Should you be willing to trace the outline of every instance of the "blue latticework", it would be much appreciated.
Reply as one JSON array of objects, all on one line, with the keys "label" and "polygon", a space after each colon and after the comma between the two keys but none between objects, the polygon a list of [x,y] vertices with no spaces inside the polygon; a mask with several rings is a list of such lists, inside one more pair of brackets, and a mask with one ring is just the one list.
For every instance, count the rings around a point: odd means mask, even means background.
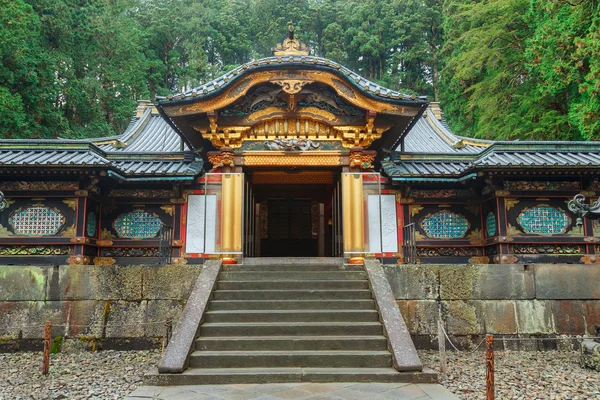
[{"label": "blue latticework", "polygon": [[487,214],[486,221],[486,229],[488,237],[491,237],[496,235],[497,231],[497,222],[496,217],[494,213],[491,212]]},{"label": "blue latticework", "polygon": [[87,218],[86,227],[86,231],[87,235],[91,237],[95,237],[96,235],[97,223],[97,217],[95,212],[89,212]]},{"label": "blue latticework", "polygon": [[523,210],[517,217],[517,221],[525,233],[545,235],[565,234],[571,224],[571,219],[567,213],[559,209],[545,205],[541,205],[535,207]]},{"label": "blue latticework", "polygon": [[133,211],[117,217],[114,223],[114,228],[120,238],[139,239],[155,238],[159,232],[162,223],[158,217],[144,211]]},{"label": "blue latticework", "polygon": [[436,238],[451,239],[464,237],[469,228],[469,223],[467,219],[461,215],[450,211],[441,211],[427,216],[422,219],[420,223],[422,229],[429,238]]},{"label": "blue latticework", "polygon": [[48,236],[57,234],[64,224],[66,220],[64,215],[59,211],[49,206],[30,206],[14,211],[9,218],[9,224],[13,229],[15,234],[19,235],[34,236]]}]

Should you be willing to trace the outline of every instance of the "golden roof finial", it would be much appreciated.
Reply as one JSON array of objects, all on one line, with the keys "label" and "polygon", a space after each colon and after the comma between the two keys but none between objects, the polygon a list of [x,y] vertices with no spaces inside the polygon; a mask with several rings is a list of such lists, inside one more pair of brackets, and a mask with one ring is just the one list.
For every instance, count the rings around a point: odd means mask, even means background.
[{"label": "golden roof finial", "polygon": [[309,55],[310,52],[308,47],[304,44],[300,43],[300,41],[294,38],[294,33],[295,29],[293,23],[290,21],[288,25],[288,38],[283,41],[283,43],[278,44],[273,50],[273,55],[277,56],[292,55]]}]

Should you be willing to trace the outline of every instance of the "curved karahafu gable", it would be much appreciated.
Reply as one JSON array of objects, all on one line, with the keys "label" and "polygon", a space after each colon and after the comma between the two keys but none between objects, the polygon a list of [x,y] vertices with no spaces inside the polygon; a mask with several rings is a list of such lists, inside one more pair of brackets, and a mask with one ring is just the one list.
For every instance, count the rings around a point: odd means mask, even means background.
[{"label": "curved karahafu gable", "polygon": [[276,55],[247,63],[213,81],[186,92],[159,102],[158,108],[183,135],[192,148],[206,150],[223,146],[239,148],[244,141],[253,140],[257,141],[278,138],[318,139],[341,142],[343,149],[357,146],[376,148],[381,146],[393,148],[427,106],[426,100],[384,88],[369,81],[339,64],[324,58],[305,55],[301,52],[280,50]]}]

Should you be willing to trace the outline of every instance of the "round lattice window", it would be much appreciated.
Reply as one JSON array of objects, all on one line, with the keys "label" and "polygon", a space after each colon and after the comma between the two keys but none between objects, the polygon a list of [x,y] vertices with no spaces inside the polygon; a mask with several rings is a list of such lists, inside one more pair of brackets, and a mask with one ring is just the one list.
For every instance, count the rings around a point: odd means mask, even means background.
[{"label": "round lattice window", "polygon": [[116,218],[113,225],[116,232],[119,238],[142,239],[147,239],[156,237],[159,232],[162,222],[157,216],[141,210],[137,210],[122,215]]},{"label": "round lattice window", "polygon": [[439,212],[426,216],[421,220],[420,224],[423,231],[429,238],[439,238],[444,239],[463,238],[466,234],[469,228],[469,222],[464,216],[450,211],[439,211]]},{"label": "round lattice window", "polygon": [[571,223],[571,219],[569,215],[561,209],[545,205],[540,205],[529,209],[525,209],[517,216],[517,221],[525,233],[531,234],[550,235],[566,233]]},{"label": "round lattice window", "polygon": [[488,237],[491,237],[496,235],[497,231],[497,222],[496,217],[494,213],[491,212],[487,214],[486,221],[486,229]]},{"label": "round lattice window", "polygon": [[66,221],[65,216],[58,210],[51,207],[40,205],[34,205],[15,210],[9,217],[9,223],[16,235],[37,236],[47,236],[56,235],[62,228]]}]

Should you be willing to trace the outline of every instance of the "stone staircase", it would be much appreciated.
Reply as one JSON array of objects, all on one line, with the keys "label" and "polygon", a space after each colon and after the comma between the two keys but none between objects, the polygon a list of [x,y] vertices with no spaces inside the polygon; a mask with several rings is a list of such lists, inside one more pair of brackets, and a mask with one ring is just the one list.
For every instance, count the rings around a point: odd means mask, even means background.
[{"label": "stone staircase", "polygon": [[262,383],[306,381],[321,382],[351,381],[376,382],[430,382],[436,379],[434,374],[418,372],[400,372],[393,368],[393,361],[371,290],[367,274],[363,265],[343,265],[341,259],[320,259],[316,261],[308,259],[248,259],[244,265],[223,265],[217,280],[194,345],[188,359],[189,368],[181,374],[170,374],[170,384],[187,384]]}]

